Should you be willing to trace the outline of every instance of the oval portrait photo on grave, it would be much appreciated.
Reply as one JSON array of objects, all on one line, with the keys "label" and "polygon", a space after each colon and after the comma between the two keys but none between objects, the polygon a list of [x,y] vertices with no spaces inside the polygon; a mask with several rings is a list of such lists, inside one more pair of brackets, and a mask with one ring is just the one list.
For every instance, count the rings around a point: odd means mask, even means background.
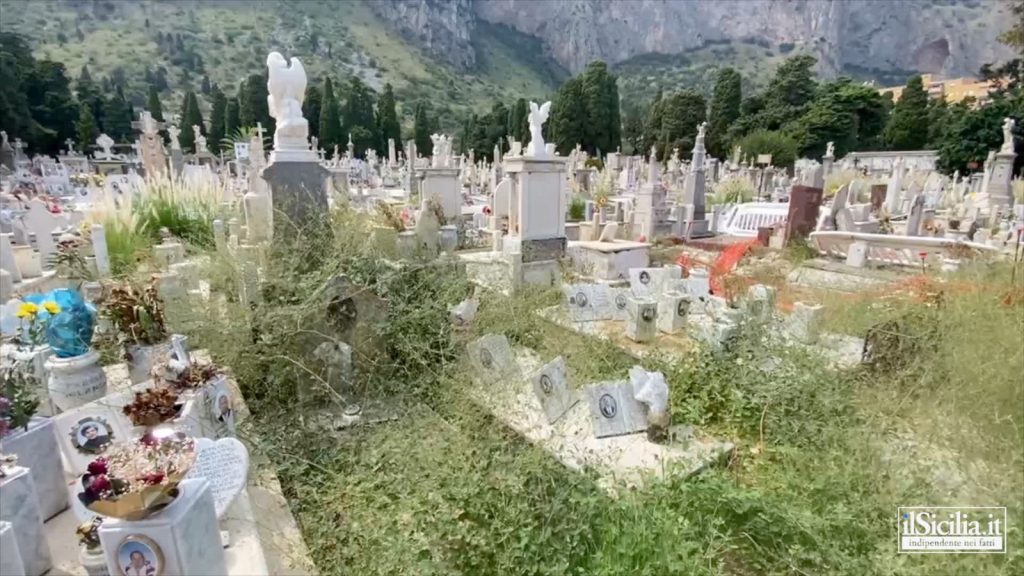
[{"label": "oval portrait photo on grave", "polygon": [[493,357],[491,353],[488,349],[482,349],[480,352],[480,362],[483,367],[487,369],[492,368],[493,364]]},{"label": "oval portrait photo on grave", "polygon": [[641,284],[647,285],[650,281],[650,276],[648,272],[646,271],[642,271],[639,275],[638,279]]},{"label": "oval portrait photo on grave", "polygon": [[88,454],[100,454],[113,442],[114,436],[112,427],[106,420],[96,417],[86,417],[79,420],[71,429],[70,434],[74,447],[80,452]]},{"label": "oval portrait photo on grave", "polygon": [[604,394],[599,398],[598,405],[600,411],[603,416],[610,419],[615,417],[617,414],[617,402],[610,394]]},{"label": "oval portrait photo on grave", "polygon": [[214,417],[218,422],[227,426],[229,430],[234,431],[234,411],[233,400],[229,390],[225,389],[221,389],[214,395],[213,410]]},{"label": "oval portrait photo on grave", "polygon": [[122,576],[161,576],[163,572],[163,555],[161,549],[153,540],[141,535],[132,535],[125,538],[119,546],[117,552],[118,567]]}]

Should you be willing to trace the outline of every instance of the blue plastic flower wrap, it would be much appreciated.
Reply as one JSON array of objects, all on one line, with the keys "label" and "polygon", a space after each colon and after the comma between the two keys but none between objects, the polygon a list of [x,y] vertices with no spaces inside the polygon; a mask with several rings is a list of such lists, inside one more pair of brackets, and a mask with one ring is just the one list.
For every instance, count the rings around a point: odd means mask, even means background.
[{"label": "blue plastic flower wrap", "polygon": [[47,341],[56,356],[63,358],[78,356],[87,353],[90,348],[96,316],[96,310],[93,305],[85,301],[79,292],[69,289],[56,289],[45,295],[44,301],[51,300],[57,303],[60,308],[59,312],[51,317],[47,325],[46,332]]}]

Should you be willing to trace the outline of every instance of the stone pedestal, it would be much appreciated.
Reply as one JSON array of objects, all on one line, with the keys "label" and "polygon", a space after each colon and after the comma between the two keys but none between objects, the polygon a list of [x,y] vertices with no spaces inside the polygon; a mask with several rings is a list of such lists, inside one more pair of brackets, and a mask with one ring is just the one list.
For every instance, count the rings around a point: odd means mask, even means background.
[{"label": "stone pedestal", "polygon": [[569,242],[568,252],[573,264],[574,269],[581,275],[588,276],[598,281],[610,281],[626,279],[631,268],[646,268],[649,264],[649,251],[652,244],[620,240],[612,242]]},{"label": "stone pedestal", "polygon": [[457,168],[425,168],[421,170],[422,178],[420,185],[421,200],[434,200],[438,202],[444,214],[446,220],[445,224],[454,224],[461,216],[462,199],[459,185]]},{"label": "stone pedestal", "polygon": [[157,573],[185,576],[202,576],[216,574],[227,574],[227,563],[221,540],[213,496],[206,479],[183,480],[179,486],[180,494],[168,507],[147,519],[133,522],[115,519],[106,519],[99,529],[100,540],[107,559],[107,565],[112,574],[123,574],[128,550],[132,549],[131,542],[143,542],[149,547],[158,547],[163,564]]},{"label": "stone pedestal", "polygon": [[657,303],[654,299],[633,297],[627,299],[627,307],[626,336],[636,342],[646,342],[654,339],[656,333]]},{"label": "stone pedestal", "polygon": [[286,242],[299,236],[316,236],[325,229],[329,231],[326,220],[328,213],[328,205],[324,184],[328,170],[314,160],[296,162],[275,160],[273,153],[270,164],[262,170],[261,177],[269,183],[273,203],[273,210],[277,216],[273,223],[273,238]]},{"label": "stone pedestal", "polygon": [[0,521],[0,574],[15,576],[24,576],[24,565],[18,548],[18,544],[12,523]]},{"label": "stone pedestal", "polygon": [[64,472],[53,419],[36,416],[31,419],[27,430],[20,428],[12,431],[2,439],[2,452],[17,455],[19,464],[29,469],[38,497],[42,518],[49,519],[68,507],[68,493],[64,480]]},{"label": "stone pedestal", "polygon": [[504,162],[507,175],[511,178],[509,225],[509,235],[504,239],[503,251],[521,253],[523,266],[531,264],[548,268],[542,261],[558,261],[564,254],[566,245],[565,228],[565,215],[566,205],[562,189],[564,179],[565,159],[556,157],[540,158],[521,156],[507,156]]},{"label": "stone pedestal", "polygon": [[16,466],[8,469],[7,477],[0,479],[0,521],[9,523],[13,526],[14,537],[21,559],[22,573],[28,576],[40,576],[51,568],[52,560],[43,525],[44,521],[39,505],[38,498],[30,471],[27,468]]},{"label": "stone pedestal", "polygon": [[823,319],[824,307],[820,305],[807,304],[802,302],[795,302],[792,313],[788,319],[788,330],[791,336],[799,342],[806,344],[814,344],[818,339],[820,332],[821,323]]},{"label": "stone pedestal", "polygon": [[49,398],[57,410],[66,411],[106,396],[107,388],[106,375],[99,363],[100,358],[97,352],[91,350],[82,355],[68,358],[61,358],[54,356],[47,360],[46,367],[49,373],[48,388]]},{"label": "stone pedestal", "polygon": [[1012,152],[1001,152],[996,154],[984,192],[988,194],[990,207],[994,210],[998,208],[1007,208],[1013,204],[1011,185],[1013,174],[1013,167],[1016,154]]},{"label": "stone pedestal", "polygon": [[690,305],[690,296],[679,292],[668,292],[659,296],[657,311],[657,327],[659,331],[669,334],[675,334],[681,332],[685,327]]}]

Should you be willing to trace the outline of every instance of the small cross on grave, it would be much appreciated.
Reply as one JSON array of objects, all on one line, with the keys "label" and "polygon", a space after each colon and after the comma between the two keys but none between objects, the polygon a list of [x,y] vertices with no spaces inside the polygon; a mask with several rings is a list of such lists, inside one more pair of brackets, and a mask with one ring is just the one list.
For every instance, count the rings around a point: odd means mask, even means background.
[{"label": "small cross on grave", "polygon": [[25,145],[20,138],[16,138],[13,144],[14,150],[15,148],[16,158],[23,156],[23,149]]},{"label": "small cross on grave", "polygon": [[69,138],[65,140],[65,144],[67,145],[67,155],[72,155],[75,153],[74,146],[74,140],[71,138]]}]

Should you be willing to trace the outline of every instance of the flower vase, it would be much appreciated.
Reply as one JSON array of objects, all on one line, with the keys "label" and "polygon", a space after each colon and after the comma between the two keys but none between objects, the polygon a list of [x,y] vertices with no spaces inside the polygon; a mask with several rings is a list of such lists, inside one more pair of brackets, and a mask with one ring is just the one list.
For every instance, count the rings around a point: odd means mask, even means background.
[{"label": "flower vase", "polygon": [[29,420],[27,428],[15,428],[0,439],[0,452],[17,455],[19,465],[29,468],[38,498],[41,513],[44,519],[49,519],[68,507],[68,492],[64,482],[64,471],[53,418],[34,416]]},{"label": "flower vase", "polygon": [[97,352],[90,350],[84,354],[67,358],[51,357],[47,362],[47,367],[50,373],[48,384],[49,397],[57,410],[66,411],[103,397],[107,391],[107,383],[106,376],[99,362],[100,357]]},{"label": "flower vase", "polygon": [[458,234],[457,227],[453,225],[440,226],[439,235],[440,250],[453,255],[458,245]]},{"label": "flower vase", "polygon": [[144,382],[151,379],[151,371],[154,364],[160,361],[171,352],[171,346],[170,341],[166,341],[152,345],[127,345],[125,349],[128,361],[129,373],[132,384],[136,384]]},{"label": "flower vase", "polygon": [[85,570],[87,576],[111,576],[110,572],[107,565],[106,557],[102,548],[98,546],[91,549],[85,546],[81,546],[79,550],[79,561]]}]

